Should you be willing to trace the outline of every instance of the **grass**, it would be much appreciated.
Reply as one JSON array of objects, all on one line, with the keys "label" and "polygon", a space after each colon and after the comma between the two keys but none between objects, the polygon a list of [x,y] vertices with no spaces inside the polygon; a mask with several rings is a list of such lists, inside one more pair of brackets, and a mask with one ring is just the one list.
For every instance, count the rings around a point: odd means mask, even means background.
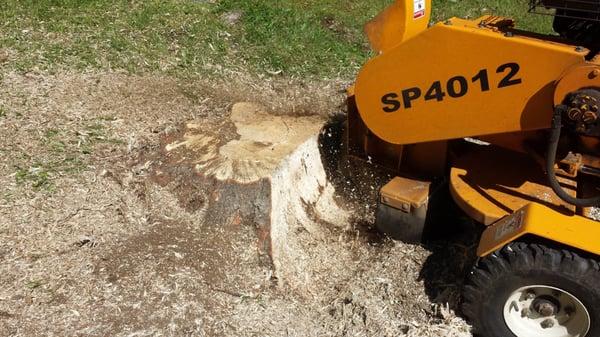
[{"label": "grass", "polygon": [[125,69],[131,72],[152,71],[175,71],[180,68],[190,71],[196,63],[222,58],[225,43],[218,34],[222,26],[214,15],[208,15],[210,9],[208,5],[190,1],[159,1],[61,0],[7,0],[0,3],[0,22],[3,22],[0,44],[17,51],[20,57],[12,61],[17,69],[24,71],[40,68],[44,70],[54,70],[65,67],[78,70],[89,68]]},{"label": "grass", "polygon": [[384,0],[351,2],[334,0],[318,1],[313,0],[295,1],[281,1],[275,2],[256,0],[241,1],[237,0],[226,0],[220,2],[216,12],[223,13],[238,11],[243,13],[241,24],[233,28],[233,39],[240,47],[240,56],[245,62],[255,65],[262,69],[296,75],[312,75],[335,76],[363,63],[369,52],[362,34],[362,24],[386,6],[388,2]]},{"label": "grass", "polygon": [[[371,55],[362,26],[394,0],[365,0],[357,1],[335,0],[130,0],[2,0],[0,4],[0,53],[10,56],[0,61],[0,80],[4,71],[13,70],[23,72],[38,71],[55,72],[59,71],[118,70],[137,74],[156,73],[184,77],[203,75],[222,68],[234,68],[257,75],[270,74],[303,78],[353,78],[357,70]],[[44,135],[45,155],[39,158],[28,158],[15,167],[15,178],[18,184],[26,184],[36,189],[52,190],[53,177],[84,170],[86,158],[99,144],[122,145],[122,141],[109,137],[102,123],[111,119],[108,115],[72,134],[50,129]],[[472,18],[491,13],[514,17],[524,28],[540,32],[549,32],[551,18],[526,14],[527,3],[523,0],[434,0],[432,21],[441,21],[453,16]],[[8,116],[9,107],[0,105],[0,121]]]},{"label": "grass", "polygon": [[[3,0],[0,4],[0,46],[9,49],[13,55],[4,66],[24,72],[35,70],[47,71],[97,69],[123,70],[133,73],[165,73],[177,76],[186,76],[213,71],[220,68],[238,68],[258,74],[270,73],[304,77],[352,77],[356,70],[370,55],[362,30],[362,25],[389,4],[391,0],[348,1],[344,0],[222,0],[218,1],[196,0],[147,1],[121,0]],[[522,27],[544,32],[549,30],[548,18],[526,15],[527,4],[521,0],[435,0],[433,18],[436,22],[452,16],[473,17],[490,12],[512,16],[522,23]]]},{"label": "grass", "polygon": [[105,145],[110,147],[126,145],[124,141],[109,136],[109,132],[102,123],[112,119],[105,116],[93,121],[75,133],[56,129],[47,129],[43,134],[42,142],[44,151],[34,156],[23,153],[19,164],[15,166],[14,178],[18,185],[25,185],[37,191],[53,191],[54,187],[53,182],[56,177],[79,173],[87,169],[88,156],[94,153],[98,146]]},{"label": "grass", "polygon": [[18,167],[15,173],[15,177],[17,184],[29,184],[32,188],[36,190],[45,189],[51,189],[51,183],[49,177],[49,173],[47,169],[42,165],[38,164],[26,169]]},{"label": "grass", "polygon": [[41,280],[32,280],[30,281],[29,281],[24,285],[28,288],[32,290],[40,287],[45,283]]}]

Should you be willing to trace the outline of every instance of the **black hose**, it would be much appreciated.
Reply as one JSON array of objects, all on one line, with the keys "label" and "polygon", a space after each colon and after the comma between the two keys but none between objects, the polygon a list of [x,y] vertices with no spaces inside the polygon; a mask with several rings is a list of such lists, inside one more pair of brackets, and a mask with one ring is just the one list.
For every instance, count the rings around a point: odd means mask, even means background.
[{"label": "black hose", "polygon": [[564,105],[558,105],[555,109],[553,114],[549,144],[547,151],[546,162],[546,169],[549,183],[554,192],[563,200],[568,203],[580,207],[585,207],[600,206],[600,196],[592,198],[579,198],[573,197],[564,190],[557,179],[554,169],[558,145],[561,133],[562,123],[562,114],[567,111],[568,107]]}]

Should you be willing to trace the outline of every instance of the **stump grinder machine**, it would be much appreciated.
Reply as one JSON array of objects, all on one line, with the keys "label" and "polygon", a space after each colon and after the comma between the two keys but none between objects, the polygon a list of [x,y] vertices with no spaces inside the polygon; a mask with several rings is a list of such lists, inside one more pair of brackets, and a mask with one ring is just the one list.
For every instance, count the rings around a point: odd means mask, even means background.
[{"label": "stump grinder machine", "polygon": [[512,18],[488,15],[474,20],[454,18],[430,25],[431,0],[398,0],[368,24],[365,29],[376,55],[365,64],[348,93],[347,147],[350,157],[367,159],[393,171],[395,177],[380,190],[376,226],[396,239],[419,243],[439,214],[440,201],[451,199],[466,215],[484,226],[477,251],[478,260],[467,278],[463,294],[463,312],[473,325],[477,335],[493,337],[600,337],[600,213],[596,207],[600,207],[600,0],[533,0],[529,11],[554,15],[553,34],[539,34],[517,29]]}]

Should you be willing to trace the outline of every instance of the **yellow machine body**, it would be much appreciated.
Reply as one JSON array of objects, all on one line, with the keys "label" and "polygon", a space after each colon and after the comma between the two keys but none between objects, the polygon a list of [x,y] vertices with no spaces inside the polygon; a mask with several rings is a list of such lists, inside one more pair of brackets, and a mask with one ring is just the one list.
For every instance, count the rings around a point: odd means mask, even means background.
[{"label": "yellow machine body", "polygon": [[[600,256],[600,244],[597,239],[600,234],[600,224],[596,221],[577,213],[577,209],[560,199],[545,182],[545,172],[530,158],[524,154],[513,154],[509,151],[491,146],[482,146],[456,161],[451,169],[449,182],[451,194],[456,202],[470,217],[487,226],[482,236],[477,253],[481,256],[485,256],[513,241],[527,235],[531,235],[592,253]],[[577,187],[573,180],[561,178],[561,182],[567,191],[574,196]]]},{"label": "yellow machine body", "polygon": [[413,37],[426,29],[430,20],[431,6],[430,1],[420,0],[413,1],[397,1],[391,5],[365,26],[365,30],[374,51],[380,53],[386,52],[401,43]]},{"label": "yellow machine body", "polygon": [[[516,154],[498,147],[488,146],[478,146],[454,162],[450,171],[449,184],[450,192],[457,204],[472,218],[478,222],[488,226],[522,208],[531,203],[540,204],[560,212],[567,212],[574,213],[576,208],[560,199],[546,183],[545,172],[536,162],[524,154]],[[569,179],[560,179],[564,187],[571,195],[575,195],[576,189],[576,183]]]},{"label": "yellow machine body", "polygon": [[600,256],[600,244],[597,243],[600,236],[600,227],[597,221],[573,214],[560,213],[548,207],[535,203],[531,203],[526,206],[507,216],[490,227],[484,232],[477,252],[478,256],[486,256],[501,248],[509,243],[527,235],[532,235]]},{"label": "yellow machine body", "polygon": [[[488,17],[472,20],[451,19],[444,23],[438,23],[369,61],[358,75],[355,86],[356,103],[361,117],[371,132],[387,142],[395,144],[409,144],[440,140],[526,130],[546,129],[550,126],[549,110],[554,96],[554,82],[571,66],[585,62],[586,50],[577,51],[573,46],[550,42],[527,36],[512,35],[508,36],[495,26],[506,24],[506,19]],[[398,126],[402,126],[402,132],[398,132]]]},{"label": "yellow machine body", "polygon": [[[421,178],[449,170],[450,190],[453,199],[468,215],[489,227],[483,235],[478,253],[483,256],[523,236],[532,235],[600,255],[600,224],[586,217],[590,211],[569,205],[556,196],[545,180],[545,172],[536,161],[536,156],[528,156],[529,146],[544,137],[543,132],[550,127],[554,106],[561,103],[569,92],[588,87],[600,87],[600,60],[587,57],[591,51],[548,37],[515,30],[512,20],[494,16],[485,16],[474,20],[452,19],[428,27],[430,0],[424,1],[425,12],[417,14],[416,1],[398,1],[366,26],[366,30],[376,55],[361,69],[354,86],[349,92],[349,151],[369,158],[406,176]],[[450,141],[472,137],[491,143],[476,149],[475,154],[459,159],[448,149]],[[573,177],[566,174],[559,179],[570,194],[575,196],[581,188]],[[599,142],[593,140],[587,147],[596,151],[600,148]],[[397,190],[387,194],[399,196],[398,202],[402,201],[404,191]]]}]

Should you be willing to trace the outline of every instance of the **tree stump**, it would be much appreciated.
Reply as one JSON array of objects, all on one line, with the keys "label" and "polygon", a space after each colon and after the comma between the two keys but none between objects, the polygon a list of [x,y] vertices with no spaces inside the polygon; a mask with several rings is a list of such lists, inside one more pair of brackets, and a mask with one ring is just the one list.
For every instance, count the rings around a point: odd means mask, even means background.
[{"label": "tree stump", "polygon": [[206,244],[219,251],[223,258],[213,261],[216,268],[234,268],[251,260],[258,259],[263,267],[267,265],[277,283],[303,288],[310,282],[310,266],[314,264],[301,235],[304,231],[310,233],[311,240],[329,235],[327,226],[345,226],[349,217],[348,212],[339,207],[334,200],[335,188],[328,181],[320,153],[319,134],[325,121],[321,117],[311,116],[280,116],[267,113],[263,108],[251,103],[238,103],[233,106],[229,120],[215,124],[188,123],[181,132],[166,136],[163,142],[162,155],[165,159],[153,169],[153,178],[164,186],[170,184],[185,209],[201,213],[203,226],[210,229],[202,235],[207,235]]}]

